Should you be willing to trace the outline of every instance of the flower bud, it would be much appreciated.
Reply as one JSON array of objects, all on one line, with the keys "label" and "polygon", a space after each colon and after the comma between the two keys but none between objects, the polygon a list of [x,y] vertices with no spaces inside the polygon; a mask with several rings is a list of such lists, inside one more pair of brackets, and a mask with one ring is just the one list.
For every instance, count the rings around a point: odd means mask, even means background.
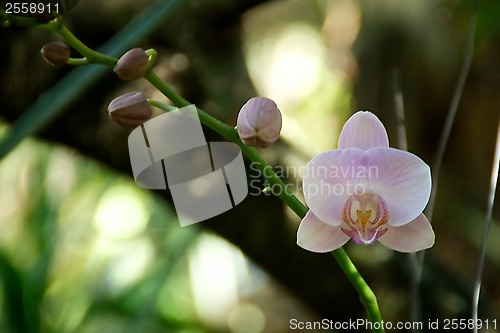
[{"label": "flower bud", "polygon": [[134,48],[125,53],[118,61],[114,68],[114,72],[118,75],[118,77],[124,80],[135,80],[142,77],[149,69],[149,56],[140,48]]},{"label": "flower bud", "polygon": [[70,56],[70,49],[68,45],[62,41],[53,41],[44,45],[41,50],[41,54],[45,61],[52,65],[56,67],[60,67],[66,64]]},{"label": "flower bud", "polygon": [[109,104],[108,108],[110,119],[115,123],[121,126],[128,127],[137,127],[141,125],[146,121],[150,119],[152,115],[152,111],[143,93],[141,92],[132,92],[123,95],[116,98]]},{"label": "flower bud", "polygon": [[241,108],[237,120],[237,131],[241,140],[248,146],[267,147],[277,141],[279,137],[282,124],[282,118],[281,113],[274,101],[270,99],[262,97],[253,97]]}]

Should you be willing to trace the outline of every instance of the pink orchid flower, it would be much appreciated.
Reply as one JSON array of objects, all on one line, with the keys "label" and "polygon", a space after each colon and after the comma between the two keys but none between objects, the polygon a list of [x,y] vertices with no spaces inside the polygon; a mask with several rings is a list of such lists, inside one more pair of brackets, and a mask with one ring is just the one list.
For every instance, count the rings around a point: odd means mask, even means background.
[{"label": "pink orchid flower", "polygon": [[428,220],[422,213],[429,199],[431,188],[431,176],[429,166],[414,154],[389,147],[387,133],[381,121],[372,113],[360,111],[352,116],[343,127],[339,140],[338,149],[328,151],[315,156],[307,165],[303,180],[303,189],[306,201],[310,209],[300,224],[297,235],[297,245],[314,252],[329,252],[341,247],[351,239],[358,244],[368,245],[378,241],[389,248],[401,252],[416,252],[433,246],[435,237],[433,230]]}]

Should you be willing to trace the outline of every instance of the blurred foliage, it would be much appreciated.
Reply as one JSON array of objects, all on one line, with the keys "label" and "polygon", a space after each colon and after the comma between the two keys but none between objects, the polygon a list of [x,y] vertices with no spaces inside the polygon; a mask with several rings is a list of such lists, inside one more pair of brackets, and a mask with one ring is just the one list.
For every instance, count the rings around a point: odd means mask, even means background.
[{"label": "blurred foliage", "polygon": [[[37,54],[42,45],[55,37],[35,29],[2,29],[0,61],[0,101],[2,118],[12,124],[35,105],[39,113],[25,124],[37,129],[45,142],[26,140],[0,162],[0,301],[0,331],[8,333],[45,332],[287,332],[289,319],[311,320],[325,317],[338,321],[365,316],[359,301],[330,257],[304,252],[293,244],[298,221],[272,197],[248,197],[241,206],[200,226],[179,228],[167,194],[137,189],[131,180],[126,144],[128,132],[109,123],[105,109],[111,99],[126,91],[141,90],[153,98],[163,98],[142,80],[123,84],[106,68],[95,69],[101,75],[85,85],[84,69],[50,69]],[[300,176],[297,171],[313,154],[335,147],[340,128],[349,115],[360,108],[374,111],[387,126],[392,147],[398,145],[394,100],[396,71],[399,75],[404,102],[409,149],[431,164],[464,54],[471,1],[448,0],[434,1],[365,0],[269,1],[192,0],[183,2],[166,21],[125,45],[105,49],[120,55],[129,46],[154,47],[159,55],[155,71],[185,97],[229,124],[234,124],[239,106],[256,93],[276,100],[284,115],[283,142],[262,153],[274,165],[296,167],[283,174],[300,196]],[[473,62],[445,156],[433,222],[436,233],[436,246],[427,252],[421,291],[424,322],[436,318],[469,318],[472,288],[478,257],[500,103],[500,3],[495,0],[480,0]],[[349,245],[345,248],[377,294],[385,321],[409,320],[411,270],[407,257],[377,245],[369,248]],[[65,24],[90,47],[99,48],[153,1],[106,1],[88,0],[79,2],[65,17]],[[499,319],[500,297],[499,215],[497,203],[491,230],[480,308],[481,318]],[[51,97],[58,81],[79,91],[55,112],[56,98]],[[245,259],[241,252],[206,230],[210,228],[230,240],[266,272]],[[142,29],[148,26],[147,17],[135,22]],[[222,311],[213,313],[206,304]]]},{"label": "blurred foliage", "polygon": [[[0,169],[0,187],[13,189],[1,192],[1,202],[7,207],[0,212],[0,274],[3,286],[1,295],[0,330],[7,333],[30,332],[210,332],[225,331],[226,320],[232,332],[240,332],[245,321],[252,320],[257,332],[267,324],[261,308],[253,304],[255,295],[265,294],[257,299],[257,303],[276,292],[266,291],[266,287],[280,290],[266,275],[245,258],[238,250],[219,238],[200,231],[196,226],[180,228],[173,212],[147,191],[140,189],[127,177],[117,175],[109,169],[66,148],[27,140],[2,162]],[[225,314],[223,319],[203,318],[204,309],[200,309],[197,303],[209,301],[217,314]],[[287,319],[273,318],[267,325],[274,331],[282,331]],[[301,309],[295,301],[291,300],[280,309]],[[225,309],[221,309],[225,299],[229,300]],[[279,291],[280,297],[289,297]],[[201,290],[191,290],[201,285]],[[204,271],[200,266],[209,265]],[[213,265],[220,266],[215,271]]]}]

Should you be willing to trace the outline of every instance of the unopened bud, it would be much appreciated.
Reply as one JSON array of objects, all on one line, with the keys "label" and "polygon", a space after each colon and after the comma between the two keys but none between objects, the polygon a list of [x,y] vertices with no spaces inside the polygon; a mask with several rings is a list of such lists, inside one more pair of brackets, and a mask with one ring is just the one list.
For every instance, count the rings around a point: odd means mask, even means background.
[{"label": "unopened bud", "polygon": [[150,119],[152,115],[152,111],[143,93],[141,92],[133,92],[122,95],[116,98],[109,104],[108,108],[110,119],[115,123],[121,126],[128,127],[137,127],[141,125],[146,121]]},{"label": "unopened bud", "polygon": [[64,42],[60,41],[53,41],[44,45],[41,50],[41,54],[45,61],[52,65],[56,67],[60,67],[66,64],[70,56],[70,49],[68,45]]},{"label": "unopened bud", "polygon": [[118,61],[114,68],[114,72],[116,73],[118,77],[124,80],[135,80],[141,78],[149,69],[149,56],[140,48],[134,48],[125,53]]},{"label": "unopened bud", "polygon": [[282,124],[282,118],[281,113],[274,101],[270,99],[262,97],[253,97],[241,108],[237,120],[237,131],[240,138],[247,146],[267,147],[277,141],[279,137]]}]

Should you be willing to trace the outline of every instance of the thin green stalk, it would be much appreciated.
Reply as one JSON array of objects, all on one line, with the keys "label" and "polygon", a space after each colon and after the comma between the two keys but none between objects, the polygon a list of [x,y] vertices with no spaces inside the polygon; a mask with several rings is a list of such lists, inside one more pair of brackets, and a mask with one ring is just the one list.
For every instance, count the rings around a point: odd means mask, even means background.
[{"label": "thin green stalk", "polygon": [[[201,109],[197,108],[201,123],[220,134],[228,140],[237,144],[245,155],[251,160],[262,173],[268,183],[277,186],[281,189],[279,197],[301,218],[306,215],[307,209],[293,194],[286,190],[284,182],[276,174],[260,155],[256,149],[245,145],[239,138],[236,129],[224,123],[213,117]],[[150,71],[144,76],[147,80],[168,98],[178,107],[183,107],[192,104],[186,100],[175,92],[152,71]]]},{"label": "thin green stalk", "polygon": [[[107,73],[107,68],[99,66],[83,66],[74,69],[49,90],[40,96],[38,100],[17,119],[15,123],[3,132],[0,141],[0,159],[11,151],[25,138],[36,133],[58,115],[63,112],[70,110],[70,106],[74,103],[99,80],[99,78]],[[138,15],[99,49],[100,53],[114,57],[118,57],[131,48],[139,43],[165,23],[168,19],[183,2],[183,0],[160,0]],[[4,13],[12,26],[27,27],[35,27],[52,32],[57,28],[57,24],[40,24],[31,18],[8,15]],[[71,40],[76,37],[66,33],[65,37]],[[98,55],[94,60],[102,59]],[[67,30],[61,30],[64,34]]]},{"label": "thin green stalk", "polygon": [[24,28],[28,28],[42,25],[33,18],[21,16],[17,16],[8,14],[6,14],[4,10],[0,10],[0,18],[4,21],[3,25],[5,28],[10,27],[15,27],[19,26]]},{"label": "thin green stalk", "polygon": [[66,64],[71,65],[77,66],[86,65],[90,63],[85,57],[81,58],[69,58],[66,63]]},{"label": "thin green stalk", "polygon": [[113,66],[117,63],[117,59],[98,52],[96,52],[89,48],[78,39],[61,23],[54,31],[58,34],[72,47],[76,50],[83,56],[87,59],[88,62],[102,64],[108,66]]},{"label": "thin green stalk", "polygon": [[152,106],[156,107],[167,112],[177,109],[177,107],[171,105],[166,103],[161,102],[157,100],[151,99],[147,99],[148,104]]},{"label": "thin green stalk", "polygon": [[[254,162],[262,173],[268,183],[280,188],[279,195],[280,199],[290,208],[291,208],[298,217],[303,218],[308,210],[297,198],[294,194],[288,191],[285,184],[265,161],[255,148],[246,146],[239,138],[235,129],[225,124],[198,108],[198,112],[201,123],[222,135],[227,139],[237,144],[250,161]],[[382,320],[376,296],[361,275],[343,248],[340,248],[332,252],[332,254],[360,296],[361,301],[368,315],[369,320],[373,323],[382,323]],[[179,107],[183,107],[192,104],[180,96],[161,80],[151,71],[144,76],[153,85],[175,104]],[[372,331],[380,333],[384,332],[382,325],[379,325]]]},{"label": "thin green stalk", "polygon": [[371,289],[365,281],[348,256],[342,247],[332,252],[333,255],[348,278],[351,282],[358,293],[361,301],[367,312],[370,322],[375,323],[380,323],[380,325],[373,327],[373,332],[383,333],[384,329],[382,323],[382,319],[379,308],[377,298]]},{"label": "thin green stalk", "polygon": [[[198,108],[198,114],[201,122],[206,126],[217,132],[228,140],[237,144],[248,159],[255,163],[269,184],[277,186],[281,189],[279,197],[302,219],[308,210],[293,193],[289,192],[283,181],[278,177],[274,171],[265,161],[256,149],[245,145],[239,138],[236,129],[218,120],[202,110]],[[376,296],[361,276],[343,248],[331,252],[352,284],[360,296],[362,302],[372,323],[381,323],[382,321],[378,305]],[[86,46],[80,41],[56,19],[50,23],[45,25],[41,25],[42,29],[53,31],[57,33],[69,44],[80,52],[84,57],[90,61],[112,67],[116,64],[116,59],[92,50]],[[150,70],[143,76],[147,80],[168,98],[178,107],[183,107],[192,104],[179,95],[157,76],[154,72]],[[17,137],[7,148],[11,148],[21,138]],[[381,324],[379,328],[372,330],[379,333],[384,332]],[[24,131],[22,137],[30,131]]]}]

